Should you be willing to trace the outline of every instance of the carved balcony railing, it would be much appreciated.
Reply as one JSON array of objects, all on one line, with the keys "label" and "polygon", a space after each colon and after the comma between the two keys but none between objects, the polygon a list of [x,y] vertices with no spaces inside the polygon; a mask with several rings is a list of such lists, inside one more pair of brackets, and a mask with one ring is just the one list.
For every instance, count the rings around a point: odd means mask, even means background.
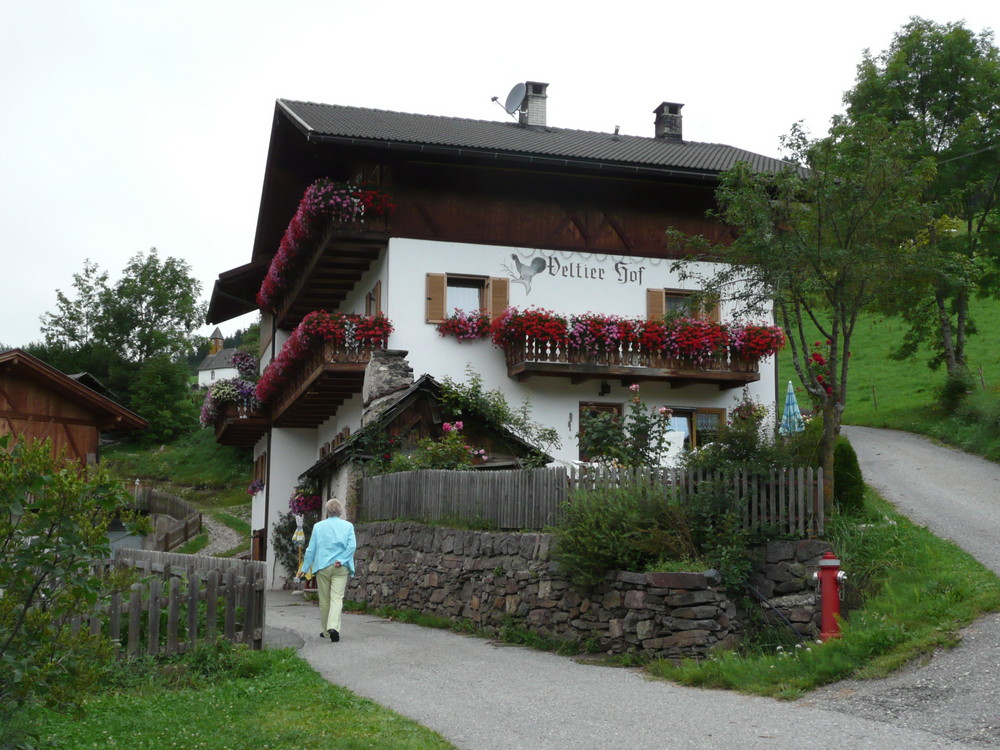
[{"label": "carved balcony railing", "polygon": [[672,387],[700,384],[717,385],[720,390],[741,387],[760,379],[758,361],[731,357],[727,354],[701,359],[669,357],[628,345],[613,349],[590,352],[527,338],[522,342],[509,343],[503,346],[509,376],[521,380],[534,376],[565,377],[576,383],[594,379],[619,379],[625,384],[647,381],[669,382]]},{"label": "carved balcony railing", "polygon": [[214,423],[216,442],[221,445],[227,445],[241,447],[251,447],[268,431],[271,421],[266,409],[253,410],[233,404],[228,404],[223,411],[219,414]]},{"label": "carved balcony railing", "polygon": [[362,390],[365,370],[374,350],[384,348],[384,342],[361,342],[356,346],[347,347],[342,344],[326,342],[311,351],[285,379],[275,397],[271,399],[273,424],[280,427],[316,427],[335,413],[344,402]]}]

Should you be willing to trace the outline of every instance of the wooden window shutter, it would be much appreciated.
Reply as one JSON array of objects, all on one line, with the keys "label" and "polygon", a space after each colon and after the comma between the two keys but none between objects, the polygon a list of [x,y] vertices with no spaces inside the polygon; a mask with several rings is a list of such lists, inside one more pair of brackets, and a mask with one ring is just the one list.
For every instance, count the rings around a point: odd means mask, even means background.
[{"label": "wooden window shutter", "polygon": [[371,293],[373,298],[373,314],[378,314],[382,312],[381,281],[379,280],[375,282],[375,283]]},{"label": "wooden window shutter", "polygon": [[720,311],[720,303],[718,297],[713,296],[705,300],[705,316],[709,321],[717,323],[721,322]]},{"label": "wooden window shutter", "polygon": [[426,292],[425,323],[440,323],[446,318],[445,311],[447,292],[447,275],[428,273],[426,277]]},{"label": "wooden window shutter", "polygon": [[492,320],[498,318],[509,305],[509,278],[499,277],[490,277],[487,286],[487,301],[486,310]]},{"label": "wooden window shutter", "polygon": [[658,320],[664,317],[666,310],[665,290],[661,289],[646,289],[646,316],[648,320]]}]

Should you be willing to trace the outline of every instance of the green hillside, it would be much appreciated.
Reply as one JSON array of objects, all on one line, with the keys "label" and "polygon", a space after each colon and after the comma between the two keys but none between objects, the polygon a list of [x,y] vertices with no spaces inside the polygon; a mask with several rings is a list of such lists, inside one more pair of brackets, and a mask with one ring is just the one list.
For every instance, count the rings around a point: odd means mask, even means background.
[{"label": "green hillside", "polygon": [[[975,389],[959,412],[950,419],[937,402],[938,393],[945,381],[945,369],[932,370],[927,366],[928,352],[922,351],[912,358],[902,361],[891,360],[888,356],[902,338],[906,327],[898,320],[876,316],[867,316],[860,321],[852,343],[852,356],[844,423],[898,429],[930,435],[994,459],[1000,459],[1000,347],[1000,300],[974,300],[972,310],[978,332],[967,341],[968,360],[975,379]],[[791,363],[790,351],[786,348],[779,358],[779,383],[783,386],[791,378],[801,405],[808,409],[809,400],[798,381]],[[980,433],[980,427],[986,427],[987,435]]]}]

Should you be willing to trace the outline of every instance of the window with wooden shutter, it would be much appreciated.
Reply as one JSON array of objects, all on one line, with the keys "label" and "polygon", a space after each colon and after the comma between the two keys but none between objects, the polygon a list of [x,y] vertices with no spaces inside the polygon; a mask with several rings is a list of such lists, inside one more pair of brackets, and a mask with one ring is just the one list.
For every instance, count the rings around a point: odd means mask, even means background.
[{"label": "window with wooden shutter", "polygon": [[365,307],[365,311],[366,315],[376,315],[382,311],[381,298],[381,282],[379,279],[375,284],[371,290],[366,296]]},{"label": "window with wooden shutter", "polygon": [[487,303],[486,310],[492,320],[498,318],[509,305],[509,278],[499,277],[491,277],[487,284]]},{"label": "window with wooden shutter", "polygon": [[646,289],[647,319],[653,320],[662,318],[666,316],[688,316],[702,318],[712,322],[720,322],[720,310],[717,298],[700,297],[696,292],[690,290],[670,289]]},{"label": "window with wooden shutter", "polygon": [[425,319],[427,323],[438,323],[444,320],[447,316],[445,312],[447,293],[447,276],[443,274],[427,273],[426,278],[426,296]]},{"label": "window with wooden shutter", "polygon": [[501,311],[506,308],[509,298],[509,279],[457,274],[439,274],[427,273],[426,278],[426,298],[425,319],[426,323],[439,323],[454,313],[457,308],[465,312],[484,310],[492,315],[492,310],[497,308]]},{"label": "window with wooden shutter", "polygon": [[647,289],[646,294],[647,320],[658,320],[663,318],[666,312],[665,301],[665,290],[661,289]]}]

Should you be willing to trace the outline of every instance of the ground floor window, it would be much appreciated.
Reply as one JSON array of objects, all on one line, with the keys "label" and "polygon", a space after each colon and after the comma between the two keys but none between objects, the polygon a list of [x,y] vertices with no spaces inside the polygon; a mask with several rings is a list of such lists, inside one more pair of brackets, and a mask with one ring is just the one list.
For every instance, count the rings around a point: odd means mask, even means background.
[{"label": "ground floor window", "polygon": [[672,407],[673,415],[671,421],[672,430],[683,433],[683,449],[689,450],[707,445],[716,439],[719,431],[725,420],[725,409],[704,407],[693,408],[683,407]]},{"label": "ground floor window", "polygon": [[[669,438],[671,443],[678,443],[683,450],[691,450],[708,444],[716,440],[720,429],[725,422],[726,410],[721,408],[703,407],[671,407],[672,413]],[[624,413],[625,403],[608,403],[580,402],[579,421],[581,435],[584,429],[585,418],[607,413],[621,418]],[[579,460],[585,462],[590,461],[592,457],[580,447]]]}]

